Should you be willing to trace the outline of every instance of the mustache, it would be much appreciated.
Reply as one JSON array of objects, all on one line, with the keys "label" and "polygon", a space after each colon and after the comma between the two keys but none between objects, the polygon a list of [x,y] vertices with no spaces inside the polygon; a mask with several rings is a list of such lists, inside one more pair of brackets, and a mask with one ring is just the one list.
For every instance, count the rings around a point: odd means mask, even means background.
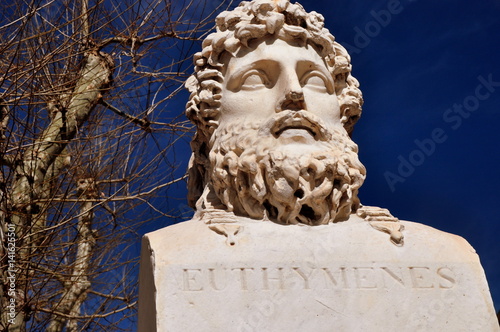
[{"label": "mustache", "polygon": [[307,111],[303,110],[296,111],[294,110],[285,110],[278,113],[270,119],[264,122],[259,129],[259,136],[266,136],[271,135],[277,138],[286,130],[291,129],[303,129],[308,131],[316,140],[323,141],[327,141],[333,139],[333,134],[328,129],[322,119],[315,115]]}]

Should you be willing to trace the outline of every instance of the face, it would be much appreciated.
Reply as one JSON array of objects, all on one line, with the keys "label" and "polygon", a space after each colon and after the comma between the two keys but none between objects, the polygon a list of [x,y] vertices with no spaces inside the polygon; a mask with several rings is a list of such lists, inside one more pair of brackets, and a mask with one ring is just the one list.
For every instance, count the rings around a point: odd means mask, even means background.
[{"label": "face", "polygon": [[340,109],[334,86],[334,82],[322,58],[311,45],[301,46],[279,39],[265,39],[249,50],[228,59],[222,93],[219,124],[255,122],[279,118],[278,125],[276,121],[266,127],[271,135],[283,143],[289,143],[310,144],[322,139],[322,135],[314,120],[310,121],[307,119],[321,119],[322,125],[331,131],[335,129],[344,130],[340,120]]}]

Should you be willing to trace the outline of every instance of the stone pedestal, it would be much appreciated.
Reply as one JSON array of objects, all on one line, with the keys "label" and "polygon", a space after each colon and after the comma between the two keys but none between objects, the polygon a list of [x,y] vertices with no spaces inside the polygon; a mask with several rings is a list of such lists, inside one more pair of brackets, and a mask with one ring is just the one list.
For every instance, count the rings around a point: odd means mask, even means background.
[{"label": "stone pedestal", "polygon": [[405,228],[405,245],[399,248],[390,242],[387,234],[375,230],[365,221],[353,214],[348,221],[316,227],[294,225],[286,226],[243,218],[236,224],[205,224],[198,219],[171,226],[148,234],[143,238],[140,277],[139,331],[401,331],[500,331],[484,273],[474,249],[462,238],[416,223],[401,221]]}]

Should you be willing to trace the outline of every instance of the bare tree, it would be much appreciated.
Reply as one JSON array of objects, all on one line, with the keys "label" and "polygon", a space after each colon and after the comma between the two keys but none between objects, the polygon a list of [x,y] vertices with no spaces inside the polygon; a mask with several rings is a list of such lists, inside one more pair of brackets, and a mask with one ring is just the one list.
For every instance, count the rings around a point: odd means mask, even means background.
[{"label": "bare tree", "polygon": [[156,207],[155,195],[165,195],[168,187],[184,178],[176,172],[169,154],[175,141],[192,129],[180,116],[181,109],[170,110],[170,103],[184,81],[191,47],[211,26],[214,14],[225,3],[212,1],[124,0],[23,0],[3,2],[0,15],[0,233],[1,314],[0,330],[9,331],[68,331],[136,328],[133,324],[136,308],[136,257],[128,257],[127,247],[137,242],[136,230],[139,224],[170,213]]}]

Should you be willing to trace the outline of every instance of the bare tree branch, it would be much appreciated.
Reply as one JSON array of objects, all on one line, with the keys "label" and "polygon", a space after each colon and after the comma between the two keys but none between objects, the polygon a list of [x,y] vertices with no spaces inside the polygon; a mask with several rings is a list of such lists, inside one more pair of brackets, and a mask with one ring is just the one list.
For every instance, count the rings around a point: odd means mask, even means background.
[{"label": "bare tree branch", "polygon": [[116,114],[125,118],[131,122],[138,125],[143,129],[148,132],[150,132],[150,122],[144,119],[141,119],[134,116],[128,114],[122,111],[110,104],[106,101],[101,99],[101,103]]},{"label": "bare tree branch", "polygon": [[117,309],[105,314],[101,314],[85,315],[75,316],[67,314],[62,313],[57,311],[50,310],[43,308],[38,309],[43,312],[44,312],[55,315],[70,319],[88,319],[101,318],[105,318],[120,312],[124,311],[133,307],[137,304],[137,301],[134,301],[126,306],[119,309]]},{"label": "bare tree branch", "polygon": [[[122,329],[126,320],[133,331],[137,293],[137,248],[142,225],[160,218],[172,223],[182,217],[179,209],[168,205],[172,190],[185,179],[176,156],[177,143],[186,144],[186,135],[194,131],[174,101],[192,65],[190,59],[193,45],[210,30],[214,14],[224,6],[224,1],[216,3],[200,0],[166,2],[159,0],[46,0],[40,1],[6,1],[0,9],[0,149],[0,331],[96,331]],[[7,253],[7,236],[15,240],[15,256]],[[4,309],[14,302],[12,315]],[[16,288],[10,290],[11,277]]]}]

